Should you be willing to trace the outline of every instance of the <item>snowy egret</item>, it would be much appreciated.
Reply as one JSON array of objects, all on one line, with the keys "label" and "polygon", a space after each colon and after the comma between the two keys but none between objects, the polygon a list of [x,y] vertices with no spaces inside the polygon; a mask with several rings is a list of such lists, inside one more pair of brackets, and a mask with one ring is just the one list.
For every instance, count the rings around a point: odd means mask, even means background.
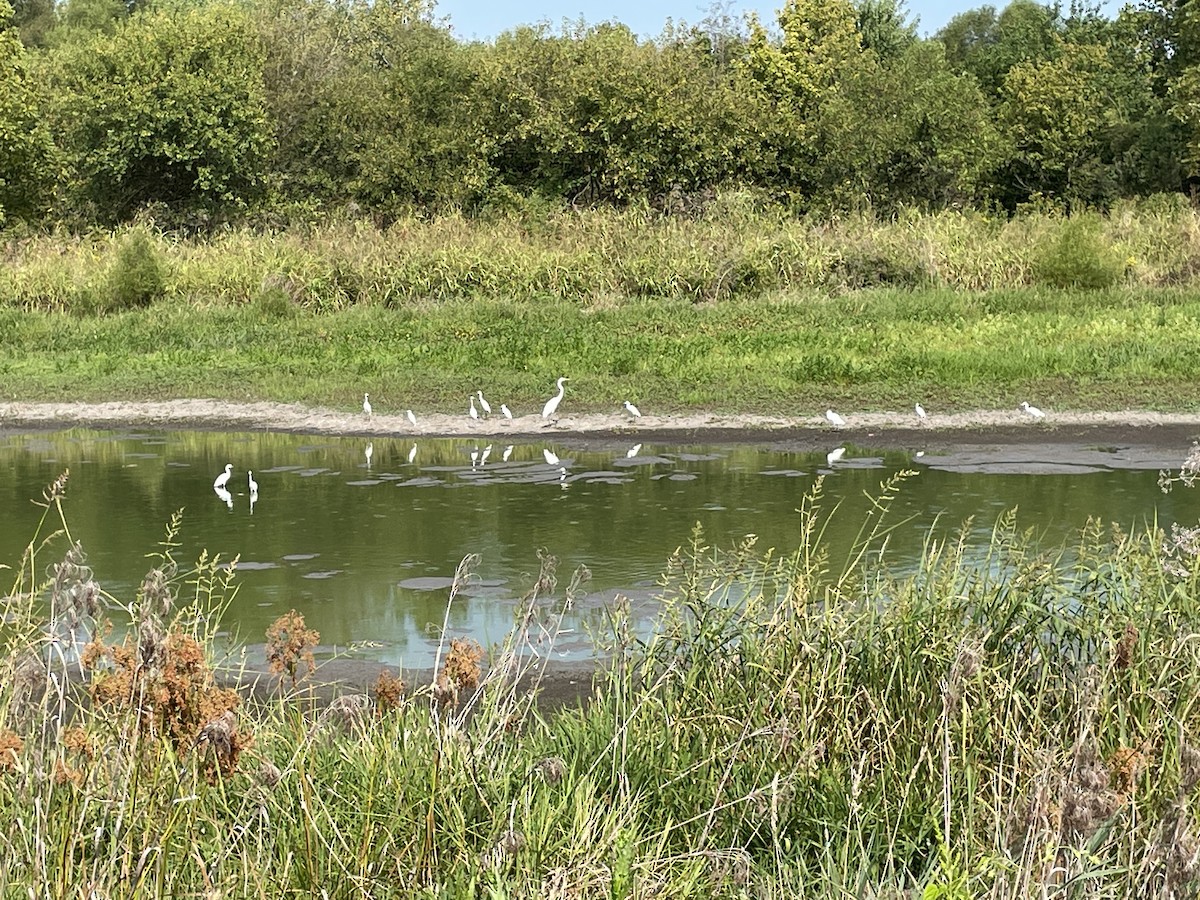
[{"label": "snowy egret", "polygon": [[479,415],[477,410],[474,404],[474,397],[473,395],[469,397],[470,403],[469,416],[473,419],[478,419]]},{"label": "snowy egret", "polygon": [[369,442],[366,446],[364,453],[368,470],[370,470],[373,456],[373,442]]},{"label": "snowy egret", "polygon": [[1039,420],[1045,418],[1045,413],[1037,407],[1031,405],[1026,401],[1021,402],[1021,409],[1035,420]]},{"label": "snowy egret", "polygon": [[543,451],[544,457],[547,465],[552,466],[559,466],[560,460],[558,456],[550,450],[544,448]]},{"label": "snowy egret", "polygon": [[480,403],[480,406],[485,416],[490,415],[492,411],[492,409],[490,405],[483,395],[481,390],[477,391],[477,392]]},{"label": "snowy egret", "polygon": [[642,444],[639,443],[634,445],[627,450],[626,457],[627,459],[631,459],[636,457],[642,448]]},{"label": "snowy egret", "polygon": [[507,445],[502,454],[502,462],[508,462],[514,448],[513,445]]},{"label": "snowy egret", "polygon": [[915,413],[919,420],[924,421],[927,417],[926,411],[920,403],[916,403],[914,407]]},{"label": "snowy egret", "polygon": [[510,420],[514,419],[512,413],[509,409],[506,404],[502,403],[500,408],[502,413],[506,419]]},{"label": "snowy egret", "polygon": [[258,493],[259,487],[258,483],[254,479],[252,470],[248,470],[248,486],[249,492],[252,497],[256,497]]},{"label": "snowy egret", "polygon": [[226,464],[225,468],[223,473],[217,476],[213,483],[214,490],[220,490],[225,488],[231,476],[232,468],[232,464]]},{"label": "snowy egret", "polygon": [[485,465],[490,454],[492,450],[492,445],[490,444],[483,449],[480,460],[480,466]]},{"label": "snowy egret", "polygon": [[825,413],[826,420],[833,426],[839,428],[846,425],[846,420],[832,409],[827,409]]},{"label": "snowy egret", "polygon": [[631,414],[633,418],[640,418],[641,414],[638,408],[627,399],[624,403],[625,409]]},{"label": "snowy egret", "polygon": [[412,464],[417,454],[417,446],[414,444],[410,450],[407,459],[408,463]]},{"label": "snowy egret", "polygon": [[557,409],[564,396],[565,390],[564,383],[569,379],[566,377],[559,377],[556,382],[558,390],[557,395],[549,399],[544,406],[542,413],[542,418],[548,420],[555,415]]},{"label": "snowy egret", "polygon": [[827,454],[827,465],[831,466],[840,461],[846,452],[846,448],[843,446],[834,449]]},{"label": "snowy egret", "polygon": [[406,416],[409,421],[413,426],[417,426],[417,421],[415,416],[412,410],[408,409],[406,412]]},{"label": "snowy egret", "polygon": [[372,406],[369,401],[369,393],[364,393],[363,407],[363,412],[370,417],[373,415],[373,411]]}]

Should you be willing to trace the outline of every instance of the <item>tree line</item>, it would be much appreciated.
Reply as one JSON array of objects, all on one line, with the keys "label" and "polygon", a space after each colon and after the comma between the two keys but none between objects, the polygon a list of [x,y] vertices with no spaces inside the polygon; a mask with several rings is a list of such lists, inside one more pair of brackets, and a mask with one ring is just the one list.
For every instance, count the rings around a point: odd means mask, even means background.
[{"label": "tree line", "polygon": [[715,10],[699,25],[669,24],[655,40],[640,39],[619,23],[521,27],[484,42],[459,40],[430,0],[0,0],[0,223],[112,225],[150,210],[169,222],[200,227],[233,220],[270,221],[342,208],[385,221],[416,210],[504,208],[536,203],[643,204],[684,212],[725,187],[746,188],[801,211],[961,207],[1012,210],[1028,202],[1102,207],[1122,198],[1190,190],[1200,152],[1200,15],[1187,0],[1145,0],[1109,19],[1094,8],[1015,0],[1001,10],[986,5],[959,15],[932,37],[920,38],[901,0],[787,0],[772,24]]}]

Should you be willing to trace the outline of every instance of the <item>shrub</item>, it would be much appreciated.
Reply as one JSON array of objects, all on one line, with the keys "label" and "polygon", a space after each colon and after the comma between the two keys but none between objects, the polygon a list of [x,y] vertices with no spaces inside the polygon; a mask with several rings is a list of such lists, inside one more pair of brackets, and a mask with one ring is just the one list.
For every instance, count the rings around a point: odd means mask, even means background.
[{"label": "shrub", "polygon": [[109,270],[102,290],[93,297],[93,305],[100,311],[114,311],[146,307],[165,294],[166,267],[146,232],[135,230],[127,234],[118,247],[116,258]]},{"label": "shrub", "polygon": [[1058,231],[1043,242],[1036,252],[1033,267],[1035,279],[1039,282],[1053,287],[1093,290],[1111,287],[1122,277],[1124,265],[1119,256],[1101,237],[1099,220],[1091,215],[1064,221]]}]

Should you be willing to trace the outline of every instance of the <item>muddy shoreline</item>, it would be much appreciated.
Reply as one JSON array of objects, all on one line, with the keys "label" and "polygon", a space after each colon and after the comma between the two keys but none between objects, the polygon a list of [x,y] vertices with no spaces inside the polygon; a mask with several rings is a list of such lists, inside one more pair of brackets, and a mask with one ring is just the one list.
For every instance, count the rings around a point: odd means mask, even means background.
[{"label": "muddy shoreline", "polygon": [[255,431],[366,437],[423,438],[451,437],[580,439],[586,442],[643,438],[665,443],[771,443],[804,449],[825,447],[831,439],[887,447],[923,446],[928,449],[986,442],[991,445],[1098,443],[1104,444],[1133,443],[1162,447],[1186,446],[1200,437],[1200,413],[1135,410],[1094,412],[1046,410],[1046,418],[1035,422],[1018,409],[980,410],[940,414],[933,410],[922,423],[910,412],[863,412],[840,409],[848,425],[833,429],[820,414],[793,417],[690,412],[666,415],[646,414],[636,420],[623,413],[564,413],[557,422],[547,423],[538,415],[519,415],[511,421],[497,416],[476,420],[463,415],[417,413],[417,425],[408,422],[404,410],[389,412],[377,408],[374,415],[293,404],[258,402],[242,403],[211,399],[186,399],[166,401],[116,401],[93,403],[0,403],[0,434],[52,430],[79,426],[99,428],[147,427],[190,430]]}]

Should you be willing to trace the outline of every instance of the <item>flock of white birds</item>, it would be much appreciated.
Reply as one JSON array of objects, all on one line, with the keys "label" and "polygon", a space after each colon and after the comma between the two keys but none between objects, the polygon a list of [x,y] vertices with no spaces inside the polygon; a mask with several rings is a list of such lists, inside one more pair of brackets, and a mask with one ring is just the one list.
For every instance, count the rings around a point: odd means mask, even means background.
[{"label": "flock of white birds", "polygon": [[[549,425],[558,422],[557,411],[565,395],[565,384],[569,379],[564,376],[556,380],[557,393],[548,399],[542,409],[541,418]],[[493,408],[480,389],[469,397],[468,416],[473,420],[490,417]],[[228,463],[212,484],[214,491],[229,507],[233,507],[232,495],[228,486],[234,467]],[[825,420],[836,430],[848,425],[847,419],[829,407],[825,412]],[[1047,416],[1042,410],[1023,400],[1019,409],[1034,421],[1044,420]],[[254,479],[252,471],[247,471],[247,480],[251,513],[258,498],[259,485]],[[566,467],[560,467],[560,458],[552,451],[544,448],[543,453],[546,465],[560,468],[561,479],[566,479]],[[482,461],[478,450],[472,451],[472,466],[485,463],[491,451],[491,444],[482,451]],[[626,399],[623,405],[626,412],[634,419],[640,419],[642,414],[636,405]],[[914,413],[919,423],[924,424],[928,418],[925,408],[919,402],[914,405]],[[845,451],[843,446],[827,454],[827,463],[832,465],[840,460]],[[362,408],[365,416],[374,417],[369,393],[364,393]],[[367,468],[372,466],[373,444],[369,442],[364,452]],[[510,422],[514,416],[507,404],[500,403],[500,414]],[[406,409],[406,417],[413,426],[417,426],[417,419],[412,409]],[[503,462],[507,462],[513,449],[510,444],[502,453]],[[408,454],[409,463],[413,462],[418,451],[415,443]],[[642,447],[638,443],[627,453],[629,457],[636,456]]]}]

